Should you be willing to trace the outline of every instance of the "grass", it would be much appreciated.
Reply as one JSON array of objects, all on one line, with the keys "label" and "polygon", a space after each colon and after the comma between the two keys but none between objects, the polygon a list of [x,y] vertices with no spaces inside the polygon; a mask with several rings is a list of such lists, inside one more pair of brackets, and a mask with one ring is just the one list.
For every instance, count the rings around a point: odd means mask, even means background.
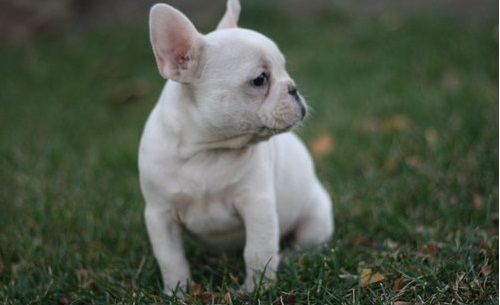
[{"label": "grass", "polygon": [[[241,25],[262,31],[277,41],[287,57],[289,69],[315,112],[298,132],[315,154],[318,173],[335,201],[336,235],[326,248],[289,257],[279,272],[279,281],[249,296],[236,295],[233,290],[243,278],[241,260],[230,256],[208,256],[192,245],[188,247],[194,278],[199,284],[184,301],[162,296],[160,275],[150,248],[142,218],[143,203],[138,184],[136,161],[138,143],[143,125],[164,84],[155,67],[145,25],[82,31],[21,47],[0,48],[0,304],[435,304],[498,304],[498,20],[469,26],[439,16],[401,17],[390,15],[368,18],[330,10],[314,20],[292,18],[274,11],[259,11],[252,7],[243,12]],[[360,276],[371,272],[371,280]]]}]

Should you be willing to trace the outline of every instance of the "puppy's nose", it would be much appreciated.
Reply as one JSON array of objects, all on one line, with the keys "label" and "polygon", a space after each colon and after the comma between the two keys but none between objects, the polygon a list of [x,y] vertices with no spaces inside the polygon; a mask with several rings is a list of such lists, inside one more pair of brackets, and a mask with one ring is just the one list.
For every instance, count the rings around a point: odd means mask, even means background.
[{"label": "puppy's nose", "polygon": [[300,105],[302,118],[303,118],[306,116],[307,112],[307,110],[300,98],[298,93],[297,88],[295,85],[290,85],[288,88],[288,94],[292,96],[299,105]]},{"label": "puppy's nose", "polygon": [[302,119],[306,116],[307,112],[307,110],[303,103],[300,101],[298,101],[299,104],[301,109],[301,113]]}]

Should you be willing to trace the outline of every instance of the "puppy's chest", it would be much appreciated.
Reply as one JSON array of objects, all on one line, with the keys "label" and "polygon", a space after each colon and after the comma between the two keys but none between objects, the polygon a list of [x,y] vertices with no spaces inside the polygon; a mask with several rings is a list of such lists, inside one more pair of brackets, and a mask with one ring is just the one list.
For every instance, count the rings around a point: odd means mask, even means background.
[{"label": "puppy's chest", "polygon": [[176,213],[179,219],[189,228],[193,227],[208,220],[219,220],[219,222],[226,222],[223,220],[230,220],[237,216],[232,203],[234,202],[232,192],[229,188],[220,190],[207,190],[202,185],[190,184],[190,185],[174,195],[172,202]]},{"label": "puppy's chest", "polygon": [[210,190],[206,189],[201,185],[191,184],[189,188],[182,192],[177,193],[174,197],[172,202],[177,218],[187,233],[196,239],[210,246],[214,246],[217,248],[227,248],[227,245],[238,243],[238,241],[244,238],[244,228],[241,219],[234,208],[234,191],[232,187],[228,187],[217,190]]},{"label": "puppy's chest", "polygon": [[245,233],[243,223],[235,208],[235,201],[248,190],[248,179],[252,171],[252,154],[245,152],[239,154],[219,152],[211,154],[201,154],[183,163],[178,163],[170,173],[171,203],[177,218],[186,231],[190,233],[207,244],[221,248],[228,248],[227,245],[233,246],[242,243]]}]

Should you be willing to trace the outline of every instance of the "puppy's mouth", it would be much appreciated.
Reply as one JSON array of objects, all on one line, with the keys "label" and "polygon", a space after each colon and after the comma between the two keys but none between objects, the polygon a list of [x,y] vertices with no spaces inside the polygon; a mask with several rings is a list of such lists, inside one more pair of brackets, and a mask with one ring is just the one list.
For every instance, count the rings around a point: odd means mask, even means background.
[{"label": "puppy's mouth", "polygon": [[259,139],[264,140],[269,138],[277,134],[278,134],[289,131],[295,126],[293,125],[292,125],[285,128],[274,128],[266,126],[262,126],[256,134],[256,135]]}]

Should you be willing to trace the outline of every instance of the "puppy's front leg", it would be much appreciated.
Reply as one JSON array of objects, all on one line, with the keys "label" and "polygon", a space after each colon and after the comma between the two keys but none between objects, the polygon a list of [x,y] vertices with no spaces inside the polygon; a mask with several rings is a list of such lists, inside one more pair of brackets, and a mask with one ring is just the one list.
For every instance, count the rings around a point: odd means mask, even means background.
[{"label": "puppy's front leg", "polygon": [[186,284],[190,279],[190,272],[188,263],[185,257],[182,239],[182,230],[177,222],[167,210],[147,206],[145,212],[145,217],[148,234],[153,248],[153,251],[159,265],[163,279],[165,294],[172,295],[177,286],[184,289]]},{"label": "puppy's front leg", "polygon": [[242,289],[248,292],[252,292],[255,288],[256,284],[260,282],[261,276],[265,280],[274,280],[276,277],[276,272],[279,262],[279,230],[278,217],[274,197],[268,196],[252,196],[244,199],[236,206],[245,224],[246,236],[246,242],[244,250],[244,259],[246,267],[246,277]]}]

